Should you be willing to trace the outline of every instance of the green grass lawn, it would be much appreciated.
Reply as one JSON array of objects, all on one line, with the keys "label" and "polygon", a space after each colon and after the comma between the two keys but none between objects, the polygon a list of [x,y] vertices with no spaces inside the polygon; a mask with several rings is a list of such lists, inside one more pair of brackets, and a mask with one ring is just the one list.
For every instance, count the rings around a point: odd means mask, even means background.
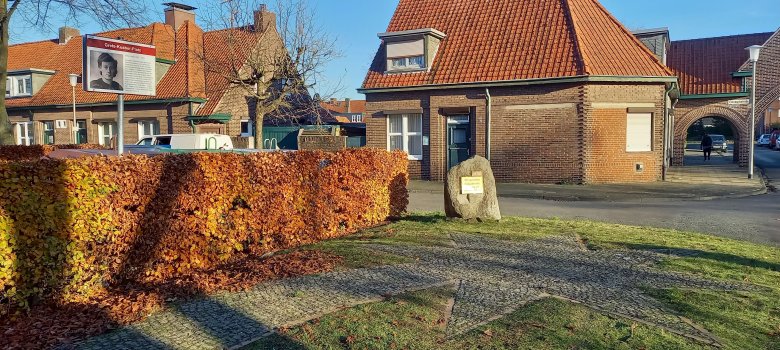
[{"label": "green grass lawn", "polygon": [[[373,252],[365,247],[366,243],[432,245],[445,244],[446,233],[455,232],[481,234],[503,240],[527,240],[552,235],[578,235],[592,249],[650,249],[669,253],[670,257],[660,264],[659,269],[695,274],[711,278],[748,282],[767,287],[763,292],[726,292],[706,290],[650,290],[651,294],[668,307],[707,329],[728,349],[780,349],[780,248],[760,245],[689,232],[578,221],[508,218],[498,223],[469,223],[446,220],[438,213],[409,216],[397,222],[342,239],[325,242],[303,248],[321,250],[345,256],[344,269],[406,262],[405,258]],[[444,333],[448,305],[455,288],[443,287],[391,297],[384,301],[344,310],[290,329],[280,330],[277,334],[250,345],[246,349],[567,349],[701,349],[707,346],[670,333],[662,329],[602,314],[583,306],[554,299],[546,299],[520,308],[509,315],[449,340]]]}]

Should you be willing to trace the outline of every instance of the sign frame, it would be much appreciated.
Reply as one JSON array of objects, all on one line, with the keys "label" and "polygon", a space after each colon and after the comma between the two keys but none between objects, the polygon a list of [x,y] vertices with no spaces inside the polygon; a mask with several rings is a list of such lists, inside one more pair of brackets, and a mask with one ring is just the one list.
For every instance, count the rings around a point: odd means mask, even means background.
[{"label": "sign frame", "polygon": [[[83,39],[82,66],[82,83],[84,91],[104,93],[125,94],[148,96],[156,96],[156,49],[154,45],[143,44],[92,35],[85,35]],[[114,72],[112,77],[109,68],[113,60]],[[101,62],[99,67],[97,62]]]}]

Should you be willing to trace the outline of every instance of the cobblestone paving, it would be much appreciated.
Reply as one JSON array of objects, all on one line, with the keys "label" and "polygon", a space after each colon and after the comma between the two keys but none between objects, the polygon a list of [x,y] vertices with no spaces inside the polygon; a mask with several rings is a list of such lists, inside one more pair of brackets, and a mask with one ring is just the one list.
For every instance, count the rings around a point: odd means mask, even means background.
[{"label": "cobblestone paving", "polygon": [[207,299],[190,301],[154,315],[140,323],[89,339],[75,346],[80,349],[217,349],[238,347],[266,335],[275,328],[295,325],[344,308],[380,300],[386,296],[457,282],[458,288],[447,329],[448,335],[457,335],[497,318],[530,302],[547,297],[554,297],[583,304],[596,310],[661,327],[678,334],[716,345],[716,340],[703,329],[665,309],[660,303],[643,292],[643,288],[702,288],[722,290],[747,290],[751,286],[708,280],[689,275],[662,271],[652,268],[663,256],[657,253],[636,251],[587,251],[572,237],[553,237],[526,242],[511,242],[464,234],[452,234],[453,247],[370,245],[372,249],[417,258],[417,263],[355,270],[267,282],[245,292],[219,294]]}]

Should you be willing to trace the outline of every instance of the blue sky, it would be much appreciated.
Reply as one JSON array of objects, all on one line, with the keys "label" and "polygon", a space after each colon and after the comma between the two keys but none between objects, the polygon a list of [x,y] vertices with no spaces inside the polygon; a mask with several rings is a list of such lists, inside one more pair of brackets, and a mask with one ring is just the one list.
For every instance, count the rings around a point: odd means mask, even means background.
[{"label": "blue sky", "polygon": [[[646,1],[624,0],[601,0],[602,4],[625,25],[630,29],[642,29],[662,27],[669,27],[673,40],[773,31],[780,26],[778,0],[744,0],[737,5],[734,1],[720,0],[664,0]],[[325,91],[332,91],[336,85],[342,87],[334,97],[349,97],[362,100],[363,96],[354,90],[360,86],[379,43],[376,34],[385,30],[396,6],[398,0],[308,0],[318,15],[319,24],[336,38],[342,57],[332,62],[326,69]],[[14,23],[11,40],[15,43],[52,38],[56,37],[56,31],[24,30],[24,23]],[[150,16],[153,20],[162,21],[163,1],[148,1],[153,12]],[[102,30],[92,23],[86,22],[79,25],[83,33],[92,33]],[[183,3],[200,6],[211,0],[177,0]],[[53,23],[55,29],[64,23]],[[21,22],[18,15],[16,22]]]}]

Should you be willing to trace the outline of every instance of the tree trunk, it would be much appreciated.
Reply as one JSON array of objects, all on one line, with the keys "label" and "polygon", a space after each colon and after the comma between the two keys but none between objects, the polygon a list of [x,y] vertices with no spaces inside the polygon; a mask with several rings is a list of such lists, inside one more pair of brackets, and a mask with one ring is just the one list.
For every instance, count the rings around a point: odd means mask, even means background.
[{"label": "tree trunk", "polygon": [[6,84],[8,73],[9,32],[10,18],[3,8],[1,17],[6,19],[0,22],[0,144],[4,145],[15,144],[15,140],[13,134],[6,107],[5,95],[6,93]]},{"label": "tree trunk", "polygon": [[255,148],[261,150],[264,148],[263,141],[264,141],[263,134],[263,123],[265,114],[263,110],[262,103],[259,101],[255,101],[255,116],[253,125],[253,129]]}]

